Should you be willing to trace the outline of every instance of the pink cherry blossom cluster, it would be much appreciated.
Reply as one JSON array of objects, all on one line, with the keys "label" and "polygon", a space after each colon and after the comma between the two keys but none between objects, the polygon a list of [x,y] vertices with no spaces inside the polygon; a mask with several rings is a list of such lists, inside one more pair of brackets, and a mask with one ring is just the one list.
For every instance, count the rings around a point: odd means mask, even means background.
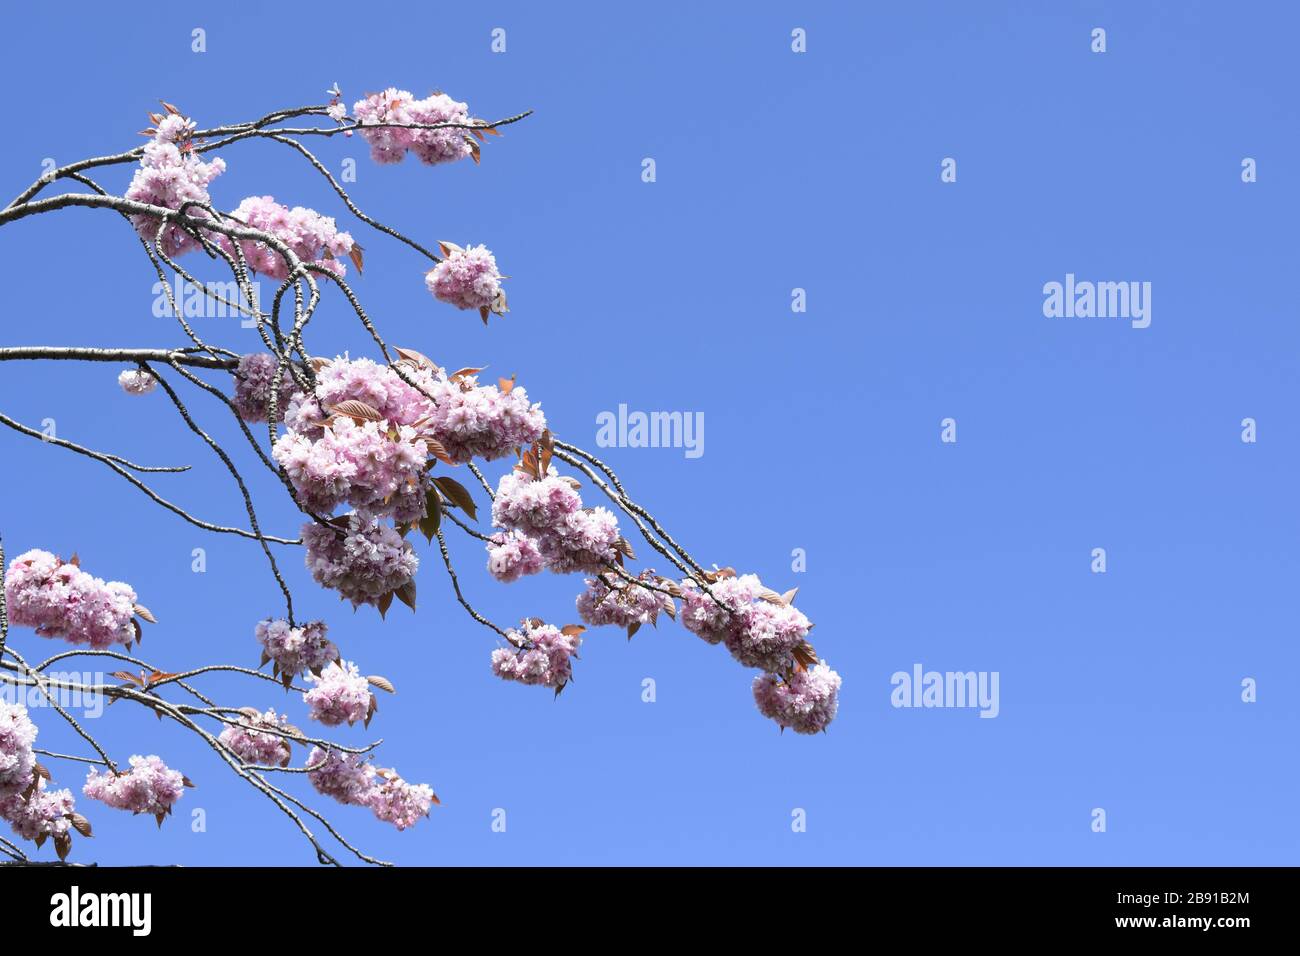
[{"label": "pink cherry blossom cluster", "polygon": [[689,630],[710,643],[722,642],[741,664],[774,673],[785,672],[795,665],[795,652],[805,641],[812,624],[800,611],[763,586],[757,576],[751,574],[719,580],[710,585],[711,597],[689,580],[683,584],[682,624]]},{"label": "pink cherry blossom cluster", "polygon": [[323,750],[314,746],[309,754],[306,766],[310,769],[307,775],[313,787],[320,793],[344,804],[353,805],[366,805],[367,799],[375,784],[376,771],[364,755]]},{"label": "pink cherry blossom cluster", "polygon": [[48,791],[46,785],[46,774],[38,770],[33,746],[38,732],[23,705],[0,701],[0,818],[10,823],[14,831],[23,838],[33,840],[64,835],[69,831],[74,810],[74,802],[70,790]]},{"label": "pink cherry blossom cluster", "polygon": [[286,716],[276,714],[272,708],[263,713],[252,712],[243,716],[236,725],[228,725],[217,738],[246,764],[257,766],[287,766],[291,758],[291,748],[287,738],[274,733],[267,733],[267,729],[288,732],[289,725]]},{"label": "pink cherry blossom cluster", "polygon": [[106,582],[82,571],[75,561],[66,563],[47,551],[32,550],[16,557],[6,573],[4,583],[11,624],[35,628],[42,637],[61,637],[73,644],[87,644],[98,651],[117,643],[128,645],[135,640],[136,592],[123,582]]},{"label": "pink cherry blossom cluster", "polygon": [[493,385],[480,385],[475,374],[439,372],[430,391],[436,403],[428,412],[429,430],[445,449],[447,461],[456,464],[465,463],[474,458],[490,461],[502,458],[538,440],[547,426],[539,403],[530,403],[525,388],[508,383],[506,391]]},{"label": "pink cherry blossom cluster", "polygon": [[118,384],[128,395],[141,395],[149,393],[155,389],[157,382],[153,375],[141,369],[129,369],[121,372],[118,377]]},{"label": "pink cherry blossom cluster", "polygon": [[464,310],[485,310],[499,314],[507,311],[506,299],[500,283],[502,278],[493,253],[484,245],[463,247],[444,242],[441,247],[447,256],[426,274],[426,287],[435,298]]},{"label": "pink cherry blossom cluster", "polygon": [[437,366],[403,363],[403,374],[367,359],[338,359],[318,369],[314,397],[298,395],[291,399],[285,421],[290,431],[277,442],[274,450],[305,507],[326,513],[345,503],[374,517],[392,516],[398,523],[414,523],[425,515],[428,484],[426,465],[431,452],[452,463],[500,458],[519,446],[537,440],[546,426],[540,407],[530,403],[523,387],[504,391],[494,386],[480,386],[471,374],[459,373],[449,376]]},{"label": "pink cherry blossom cluster", "polygon": [[326,751],[314,746],[308,758],[308,777],[317,791],[344,804],[369,807],[379,820],[393,824],[400,830],[406,829],[427,815],[437,798],[427,784],[410,784],[392,770],[377,769],[362,755]]},{"label": "pink cherry blossom cluster", "polygon": [[755,574],[736,576],[730,569],[713,575],[706,589],[693,580],[683,581],[680,589],[682,598],[681,622],[687,629],[711,644],[723,643],[737,661],[746,666],[761,668],[767,672],[754,680],[753,691],[760,713],[800,733],[813,733],[825,729],[836,714],[841,677],[823,662],[818,662],[806,638],[813,624],[792,604],[793,592],[782,596],[764,586]]},{"label": "pink cherry blossom cluster", "polygon": [[576,598],[577,609],[583,621],[592,626],[612,625],[633,630],[647,623],[655,624],[661,612],[675,617],[676,605],[671,595],[665,592],[671,585],[654,573],[653,569],[647,569],[637,576],[640,583],[629,582],[612,572],[604,573],[587,580],[587,589]]},{"label": "pink cherry blossom cluster", "polygon": [[[227,168],[220,156],[205,163],[196,155],[189,140],[192,125],[178,116],[171,116],[163,121],[154,139],[145,146],[140,163],[125,194],[126,199],[179,211],[186,202],[210,204],[208,185]],[[197,247],[199,242],[179,225],[171,224],[164,228],[160,245],[165,255],[173,257]],[[143,214],[132,214],[130,219],[141,238],[152,247],[160,225],[158,218]],[[209,214],[198,206],[188,206],[185,213],[192,218],[206,218]]]},{"label": "pink cherry blossom cluster", "polygon": [[314,686],[303,694],[303,700],[307,704],[310,717],[328,726],[335,726],[346,722],[350,725],[365,720],[372,710],[374,703],[368,679],[360,674],[355,664],[346,661],[329,663],[319,675],[308,673],[304,679]]},{"label": "pink cherry blossom cluster", "polygon": [[61,837],[67,834],[73,824],[75,805],[70,789],[48,790],[46,779],[42,776],[36,779],[35,789],[28,794],[17,794],[0,799],[0,818],[10,823],[14,832],[24,839],[39,840],[48,837]]},{"label": "pink cherry blossom cluster", "polygon": [[375,516],[393,515],[400,523],[418,521],[425,514],[426,472],[429,451],[427,443],[411,425],[392,425],[386,421],[359,421],[341,414],[315,439],[293,430],[275,442],[274,457],[284,468],[302,504],[310,510],[328,514],[344,503]]},{"label": "pink cherry blossom cluster", "polygon": [[180,799],[187,784],[186,778],[179,772],[171,769],[157,756],[135,756],[130,757],[130,770],[115,774],[94,768],[89,773],[82,791],[88,798],[101,801],[113,808],[140,814],[149,814],[161,818],[170,813],[173,805]]},{"label": "pink cherry blossom cluster", "polygon": [[616,558],[620,537],[617,518],[604,507],[584,508],[574,479],[558,476],[552,468],[541,479],[525,470],[515,469],[500,478],[493,504],[492,515],[493,524],[515,535],[497,536],[488,544],[489,568],[501,580],[511,580],[544,567],[556,573],[586,572],[596,574],[606,570]]},{"label": "pink cherry blossom cluster", "polygon": [[[352,252],[355,242],[349,233],[339,230],[334,219],[300,206],[290,209],[278,203],[270,196],[251,196],[242,200],[230,216],[252,228],[270,234],[286,245],[300,261],[326,270],[340,277],[346,276],[346,266],[342,260]],[[282,255],[264,241],[241,239],[238,243],[248,267],[253,271],[281,281],[288,278],[290,267]],[[229,252],[234,252],[232,240],[222,234],[216,241]]]},{"label": "pink cherry blossom cluster", "polygon": [[581,643],[580,628],[569,628],[569,633],[536,620],[524,620],[519,628],[508,631],[513,647],[495,649],[491,656],[492,671],[500,678],[530,685],[539,685],[554,688],[557,694],[572,677],[572,661]]},{"label": "pink cherry blossom cluster", "polygon": [[410,827],[429,814],[432,804],[437,801],[433,791],[427,784],[410,784],[392,771],[381,771],[380,776],[385,780],[368,794],[367,803],[377,819],[391,824],[401,831]]},{"label": "pink cherry blossom cluster", "polygon": [[788,727],[801,734],[813,734],[824,730],[836,716],[841,677],[822,661],[808,669],[796,669],[783,676],[764,674],[756,677],[753,683],[753,692],[758,708],[762,714],[774,720],[783,728]]},{"label": "pink cherry blossom cluster", "polygon": [[302,536],[306,549],[305,563],[317,583],[351,601],[354,608],[364,604],[378,604],[385,596],[401,591],[409,585],[419,565],[419,560],[408,541],[393,528],[360,514],[351,514],[346,520],[345,527],[339,528],[309,522],[302,527]]},{"label": "pink cherry blossom cluster", "polygon": [[[277,359],[269,353],[253,353],[242,356],[234,373],[235,385],[232,401],[239,416],[246,422],[267,422],[270,412],[272,387],[277,366]],[[297,386],[287,365],[281,375],[276,404],[276,421],[282,421]]]},{"label": "pink cherry blossom cluster", "polygon": [[[372,159],[381,164],[398,163],[411,151],[425,164],[435,164],[455,161],[470,156],[473,151],[471,136],[466,130],[453,128],[430,130],[399,128],[403,125],[469,124],[468,106],[439,92],[417,101],[409,91],[389,88],[381,93],[371,94],[353,105],[353,114],[362,126],[361,134],[370,146]],[[389,128],[371,128],[382,124],[396,124]]]},{"label": "pink cherry blossom cluster", "polygon": [[276,674],[298,675],[307,671],[318,672],[328,664],[339,659],[339,650],[327,637],[327,628],[324,621],[311,621],[295,628],[285,619],[266,619],[256,625],[255,634],[264,651],[264,662],[274,661]]},{"label": "pink cherry blossom cluster", "polygon": [[0,700],[0,798],[7,798],[23,792],[31,785],[36,762],[33,747],[38,732],[23,705]]},{"label": "pink cherry blossom cluster", "polygon": [[521,577],[538,573],[543,569],[544,563],[535,539],[519,531],[512,530],[493,535],[487,547],[489,573],[497,580],[504,583],[513,582]]}]

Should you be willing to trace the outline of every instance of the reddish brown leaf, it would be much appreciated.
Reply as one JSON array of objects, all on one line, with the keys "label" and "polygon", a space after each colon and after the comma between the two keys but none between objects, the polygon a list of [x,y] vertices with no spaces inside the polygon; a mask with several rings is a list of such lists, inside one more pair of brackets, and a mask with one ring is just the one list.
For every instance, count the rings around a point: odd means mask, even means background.
[{"label": "reddish brown leaf", "polygon": [[477,519],[475,502],[466,488],[454,479],[447,476],[438,476],[433,479],[433,483],[451,503],[465,512],[473,520]]}]

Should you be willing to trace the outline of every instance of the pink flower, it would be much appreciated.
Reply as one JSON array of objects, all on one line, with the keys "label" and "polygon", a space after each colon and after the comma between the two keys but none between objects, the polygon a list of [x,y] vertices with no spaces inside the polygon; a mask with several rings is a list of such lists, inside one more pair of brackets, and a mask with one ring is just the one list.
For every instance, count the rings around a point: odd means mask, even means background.
[{"label": "pink flower", "polygon": [[393,128],[362,128],[361,133],[371,148],[371,157],[382,164],[401,162],[407,151],[413,152],[425,165],[456,161],[471,155],[473,151],[471,135],[465,130],[452,128],[432,130],[399,128],[403,124],[435,125],[449,123],[466,125],[470,123],[467,104],[458,102],[441,93],[435,93],[422,100],[416,100],[409,91],[390,88],[381,93],[372,94],[354,104],[352,113],[363,127],[385,124],[399,124]]},{"label": "pink flower", "polygon": [[447,256],[426,275],[426,287],[437,299],[463,310],[480,310],[486,323],[486,312],[501,314],[508,311],[506,298],[500,284],[502,278],[493,255],[484,245],[461,247],[445,242],[441,245]]},{"label": "pink flower", "polygon": [[558,628],[538,622],[524,621],[519,629],[509,631],[512,640],[524,646],[518,647],[498,648],[491,653],[491,669],[500,678],[525,684],[552,687],[558,693],[572,677],[572,661],[582,641],[578,634],[565,634]]},{"label": "pink flower", "polygon": [[257,766],[287,766],[291,758],[290,744],[286,738],[273,733],[264,732],[268,728],[285,732],[289,726],[285,715],[277,715],[273,709],[268,709],[264,714],[246,714],[240,719],[238,724],[227,726],[217,738],[246,764]]},{"label": "pink flower", "polygon": [[45,637],[61,637],[73,644],[87,644],[96,649],[104,649],[115,643],[130,645],[135,639],[135,626],[132,622],[135,611],[136,594],[130,586],[120,582],[105,582],[82,571],[78,565],[62,562],[49,552],[33,550],[16,557],[5,575],[5,590],[11,624],[35,628],[38,635]]},{"label": "pink flower", "polygon": [[[272,385],[277,367],[277,359],[269,353],[252,353],[241,357],[234,373],[235,387],[232,401],[238,414],[245,422],[268,422]],[[297,386],[287,364],[282,372],[277,393],[276,412],[276,421],[282,421]]]},{"label": "pink flower", "polygon": [[[178,145],[167,138],[179,135],[178,123],[165,121],[156,138],[146,145],[140,163],[125,194],[126,199],[179,211],[187,203],[211,204],[208,188],[211,181],[226,170],[225,161],[218,157],[206,163],[198,158],[187,140]],[[173,257],[195,248],[198,241],[180,225],[170,224],[162,230],[161,247],[165,255]],[[130,218],[139,235],[152,249],[160,226],[160,220],[147,214],[132,214]],[[210,215],[199,206],[187,206],[185,212],[188,217],[202,219]]]},{"label": "pink flower", "polygon": [[583,621],[592,626],[612,625],[624,628],[633,628],[648,623],[656,623],[660,611],[675,617],[676,607],[671,595],[650,588],[670,588],[670,583],[655,575],[653,570],[647,569],[637,577],[646,585],[630,582],[611,572],[587,580],[588,587],[576,600],[577,609]]},{"label": "pink flower", "polygon": [[329,726],[335,726],[345,722],[350,725],[365,720],[371,709],[373,701],[368,679],[360,674],[355,664],[348,662],[328,664],[319,675],[309,674],[304,679],[314,686],[303,695],[304,702],[308,705],[310,718]]},{"label": "pink flower", "polygon": [[429,432],[445,448],[447,459],[453,463],[465,463],[476,457],[488,461],[510,456],[516,448],[529,446],[540,438],[547,425],[539,404],[529,402],[526,390],[521,386],[513,386],[507,393],[493,385],[481,386],[474,375],[456,375],[453,381],[440,371],[430,390],[436,404],[426,410]]},{"label": "pink flower", "polygon": [[284,468],[302,504],[310,510],[328,514],[343,503],[377,516],[396,515],[404,524],[424,517],[427,486],[426,467],[429,446],[410,425],[394,425],[385,420],[360,422],[340,414],[314,439],[293,430],[275,442],[274,457]]},{"label": "pink flower", "polygon": [[313,787],[321,794],[332,798],[343,804],[366,805],[374,784],[376,770],[363,755],[322,750],[318,747],[313,747],[309,755],[306,766],[312,768],[307,775]]},{"label": "pink flower", "polygon": [[118,377],[118,384],[128,395],[142,395],[153,391],[157,383],[155,378],[147,372],[141,369],[129,369],[121,372]]},{"label": "pink flower", "polygon": [[399,831],[407,829],[429,814],[432,804],[438,800],[428,784],[410,784],[397,775],[395,771],[379,771],[385,782],[373,788],[367,795],[366,802],[378,820],[393,824]]},{"label": "pink flower", "polygon": [[493,535],[491,544],[487,545],[488,555],[488,569],[494,578],[504,583],[512,582],[523,576],[535,574],[543,569],[543,561],[534,539],[518,531],[510,531]]},{"label": "pink flower", "polygon": [[812,734],[824,730],[835,717],[838,707],[838,694],[842,681],[840,676],[823,661],[808,670],[796,669],[784,678],[771,674],[760,675],[753,681],[753,692],[759,711],[765,716],[777,721],[783,728],[788,727],[802,734]]},{"label": "pink flower", "polygon": [[48,791],[46,780],[43,776],[36,779],[36,788],[26,796],[21,793],[0,799],[0,818],[9,822],[14,832],[24,839],[36,840],[46,837],[59,837],[67,833],[71,827],[75,806],[71,790]]},{"label": "pink flower", "polygon": [[23,792],[31,785],[36,762],[33,747],[37,734],[37,729],[30,719],[25,707],[20,704],[13,704],[0,700],[0,798],[7,798]]},{"label": "pink flower", "polygon": [[[334,219],[300,206],[290,209],[278,203],[270,196],[246,197],[230,216],[253,229],[270,234],[287,246],[301,262],[317,266],[341,277],[347,275],[344,261],[353,250],[354,242],[349,233],[338,229]],[[256,240],[240,239],[238,243],[248,267],[253,271],[283,281],[289,276],[289,267],[284,257],[267,243]],[[229,237],[222,235],[216,241],[226,250],[233,253],[234,245]]]},{"label": "pink flower", "polygon": [[492,520],[495,525],[524,532],[548,532],[557,529],[568,517],[581,509],[582,501],[575,479],[559,476],[552,471],[539,481],[523,471],[513,470],[503,475],[499,481],[492,507]]},{"label": "pink flower", "polygon": [[687,629],[711,643],[725,642],[726,647],[740,663],[775,673],[785,673],[795,664],[795,650],[803,645],[812,623],[796,608],[783,602],[778,595],[762,585],[753,574],[721,579],[709,585],[710,597],[692,581],[684,582],[682,622]]},{"label": "pink flower", "polygon": [[548,569],[555,573],[598,573],[607,568],[617,558],[616,543],[621,539],[616,516],[604,507],[582,509],[566,517],[553,531],[539,536],[539,549]]},{"label": "pink flower", "polygon": [[493,523],[501,527],[518,532],[531,540],[545,567],[556,573],[586,572],[595,574],[604,571],[616,558],[620,533],[616,517],[604,507],[583,508],[576,481],[550,472],[540,480],[523,471],[515,470],[500,478],[493,506]]},{"label": "pink flower", "polygon": [[328,663],[339,660],[338,648],[326,638],[327,628],[323,621],[308,622],[300,627],[292,627],[286,619],[266,619],[257,624],[255,633],[264,650],[264,664],[267,660],[274,661],[276,674],[298,675],[306,671],[318,672]]},{"label": "pink flower", "polygon": [[356,607],[365,604],[378,604],[381,599],[408,586],[420,564],[409,542],[394,530],[360,514],[347,517],[344,528],[325,527],[310,521],[302,527],[302,535],[306,549],[306,565],[320,586],[337,591]]},{"label": "pink flower", "polygon": [[116,774],[94,768],[89,773],[82,791],[88,798],[101,801],[114,809],[128,810],[137,814],[145,813],[156,816],[159,820],[171,812],[172,807],[182,796],[187,781],[182,774],[167,767],[158,756],[137,756],[130,757],[131,770]]}]

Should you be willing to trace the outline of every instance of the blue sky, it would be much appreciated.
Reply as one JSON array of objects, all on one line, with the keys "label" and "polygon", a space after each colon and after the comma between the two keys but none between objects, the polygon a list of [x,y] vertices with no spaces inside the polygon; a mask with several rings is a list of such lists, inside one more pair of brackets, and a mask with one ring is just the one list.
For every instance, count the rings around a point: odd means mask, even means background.
[{"label": "blue sky", "polygon": [[[518,374],[561,437],[599,451],[696,556],[799,589],[820,652],[845,678],[839,718],[826,736],[781,735],[752,706],[749,671],[669,622],[628,642],[615,630],[589,632],[575,682],[562,696],[497,681],[486,666],[494,640],[453,602],[436,553],[421,547],[420,612],[353,613],[313,585],[293,553],[285,560],[304,616],[324,616],[345,654],[398,684],[362,741],[383,736],[382,762],[435,787],[445,806],[402,835],[355,809],[329,806],[332,820],[374,854],[406,864],[1284,864],[1297,862],[1295,587],[1300,524],[1294,259],[1296,14],[1281,4],[1039,3],[404,6],[360,13],[354,5],[157,7],[66,4],[3,14],[12,43],[0,70],[14,106],[0,160],[6,198],[56,162],[127,149],[161,96],[207,125],[313,102],[336,80],[350,101],[385,85],[450,92],[483,118],[537,111],[486,147],[482,167],[374,166],[359,140],[316,143],[330,169],[357,157],[353,197],[373,215],[423,240],[487,243],[510,276],[511,314],[489,326],[428,298],[415,254],[352,223],[368,262],[357,289],[388,338],[449,364]],[[32,547],[79,553],[92,573],[130,581],[162,622],[149,630],[144,654],[173,671],[213,660],[255,662],[254,621],[278,611],[279,596],[254,543],[204,535],[157,508],[99,465],[8,432],[0,436],[0,532],[10,556]],[[0,229],[9,344],[178,346],[180,330],[151,314],[153,278],[128,229],[107,212],[74,209]],[[164,828],[91,804],[96,836],[74,852],[104,863],[303,864],[314,858],[289,823],[180,730],[118,705],[93,726],[118,756],[157,752],[199,783]],[[193,463],[193,474],[158,479],[160,489],[211,520],[240,523],[242,506],[228,475],[176,418],[164,396],[125,397],[111,367],[0,364],[0,411],[33,425],[52,417],[62,437],[152,463]],[[212,195],[227,210],[252,193],[348,218],[327,188],[292,152],[265,142],[234,145]],[[452,537],[467,595],[495,620],[571,620],[579,578],[491,582],[476,543]],[[999,672],[1001,713],[891,707],[890,676],[919,662],[927,669]],[[680,449],[595,449],[596,415],[619,407],[704,413],[705,454],[689,460]],[[1044,317],[1042,285],[1065,278],[1152,283],[1152,323]],[[310,328],[312,351],[370,354],[343,301],[330,296]],[[302,715],[297,698],[219,679],[221,699]],[[298,526],[289,504],[258,476],[265,524],[281,534]],[[199,330],[230,349],[253,351],[255,333],[212,318]],[[38,714],[45,747],[77,746],[53,717]],[[200,394],[192,403],[228,439],[217,403]],[[46,646],[17,628],[10,641],[33,654]],[[124,166],[100,177],[119,193],[131,175]],[[956,419],[958,442],[940,442],[940,420]],[[60,762],[57,782],[79,786],[81,772]],[[207,30],[207,53],[190,52],[192,28]],[[207,548],[207,573],[190,571],[194,547]],[[1107,52],[1090,52],[1092,28],[1107,30]],[[957,182],[939,181],[944,157],[957,159]],[[1241,182],[1242,158],[1257,160],[1258,182]],[[791,312],[791,289],[806,289],[807,313]],[[1089,570],[1096,547],[1107,549],[1107,573]],[[1257,681],[1258,702],[1241,701],[1242,679]],[[206,810],[206,833],[187,826],[194,807]],[[790,50],[795,27],[807,30],[807,53]],[[495,27],[506,29],[507,52],[490,52]],[[1258,441],[1240,440],[1245,417],[1257,420]],[[1092,832],[1092,809],[1106,809],[1107,832]],[[643,158],[656,160],[657,182],[641,181]]]}]

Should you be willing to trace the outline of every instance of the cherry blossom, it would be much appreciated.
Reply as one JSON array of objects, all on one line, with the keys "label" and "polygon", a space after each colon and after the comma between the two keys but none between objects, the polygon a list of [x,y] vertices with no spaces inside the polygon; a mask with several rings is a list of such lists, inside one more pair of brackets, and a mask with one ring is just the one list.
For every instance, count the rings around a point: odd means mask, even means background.
[{"label": "cherry blossom", "polygon": [[112,808],[156,816],[160,823],[164,816],[171,813],[172,806],[182,797],[187,780],[180,772],[170,769],[158,756],[134,756],[130,758],[130,770],[115,774],[95,768],[91,769],[82,791],[89,798],[103,802]]},{"label": "cherry blossom", "polygon": [[[343,277],[347,271],[343,259],[353,252],[355,244],[350,234],[338,229],[334,219],[299,205],[290,209],[278,203],[270,196],[251,196],[244,199],[230,215],[236,221],[271,235],[285,244],[299,260]],[[289,265],[282,255],[264,241],[241,239],[238,245],[250,270],[283,281],[289,276]],[[216,241],[229,252],[233,252],[233,241],[222,234]]]},{"label": "cherry blossom", "polygon": [[478,310],[486,324],[488,312],[502,314],[508,311],[507,300],[500,283],[503,277],[498,270],[495,257],[485,245],[463,247],[444,241],[440,246],[446,257],[426,274],[426,287],[437,299],[463,310]]},{"label": "cherry blossom", "polygon": [[118,384],[128,395],[141,395],[149,393],[155,389],[157,382],[153,375],[141,369],[129,369],[121,372],[118,377]]},{"label": "cherry blossom", "polygon": [[810,669],[796,669],[783,678],[773,674],[762,674],[753,681],[753,692],[758,709],[763,715],[776,721],[783,728],[788,727],[801,734],[812,734],[826,729],[836,715],[838,708],[838,694],[842,682],[840,676],[822,661]]},{"label": "cherry blossom", "polygon": [[[272,385],[277,367],[277,360],[270,353],[253,353],[242,356],[234,373],[235,387],[232,401],[237,412],[245,422],[268,422]],[[276,404],[276,421],[282,421],[296,388],[292,374],[286,365],[281,375]]]},{"label": "cherry blossom", "polygon": [[[399,128],[402,124],[469,124],[468,106],[439,92],[417,101],[410,92],[390,87],[381,93],[371,94],[353,105],[353,114],[362,126],[361,133],[371,148],[371,156],[377,163],[386,164],[400,162],[410,150],[425,165],[452,162],[472,155],[475,148],[470,134],[464,129],[423,130]],[[397,124],[389,128],[365,128],[381,124]]]},{"label": "cherry blossom", "polygon": [[291,758],[291,748],[288,740],[277,734],[265,732],[267,728],[289,733],[293,729],[284,715],[277,715],[272,708],[261,714],[250,708],[236,725],[227,726],[218,737],[219,741],[226,746],[245,763],[256,766],[287,766]]},{"label": "cherry blossom", "polygon": [[60,637],[73,644],[85,644],[94,649],[104,649],[116,643],[129,645],[137,638],[133,616],[138,612],[136,592],[123,582],[106,582],[81,570],[75,559],[67,564],[47,551],[31,550],[15,558],[5,574],[5,591],[11,624],[35,628],[42,637]]},{"label": "cherry blossom", "polygon": [[572,677],[572,659],[581,643],[580,629],[567,628],[563,630],[539,621],[525,620],[519,629],[512,629],[508,632],[513,642],[520,646],[494,649],[491,656],[492,671],[500,678],[525,684],[552,687],[558,693]]},{"label": "cherry blossom", "polygon": [[345,723],[350,725],[365,720],[375,706],[368,679],[360,674],[355,664],[345,661],[327,665],[319,675],[309,673],[304,679],[314,686],[303,694],[303,700],[308,705],[310,717],[329,727]]},{"label": "cherry blossom", "polygon": [[361,514],[353,514],[342,520],[341,526],[324,526],[311,522],[304,525],[301,532],[306,548],[305,563],[317,583],[338,593],[357,607],[363,604],[378,604],[389,595],[407,589],[420,563],[410,544],[395,530]]},{"label": "cherry blossom", "polygon": [[276,673],[295,676],[307,671],[317,672],[329,663],[339,659],[338,648],[326,637],[327,627],[324,621],[311,621],[295,628],[285,619],[266,619],[257,624],[255,633],[264,650],[263,663],[274,661]]}]

